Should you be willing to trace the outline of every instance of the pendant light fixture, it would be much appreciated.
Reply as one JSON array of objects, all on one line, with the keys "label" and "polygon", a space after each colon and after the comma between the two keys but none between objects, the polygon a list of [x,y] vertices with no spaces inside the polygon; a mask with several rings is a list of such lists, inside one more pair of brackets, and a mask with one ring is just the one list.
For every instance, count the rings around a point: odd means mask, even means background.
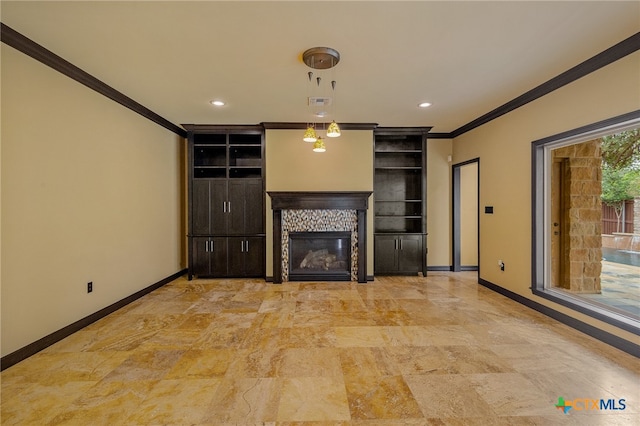
[{"label": "pendant light fixture", "polygon": [[326,147],[322,138],[323,137],[318,137],[318,138],[314,144],[313,149],[314,152],[324,152],[326,151]]},{"label": "pendant light fixture", "polygon": [[[329,126],[327,130],[327,136],[332,138],[339,137],[341,134],[340,128],[334,119],[331,124]],[[332,80],[331,84],[332,90],[333,95],[334,93],[334,99],[335,97],[335,91],[336,81]]]},{"label": "pendant light fixture", "polygon": [[[326,47],[315,47],[305,51],[302,55],[302,59],[306,65],[314,70],[325,70],[333,68],[340,61],[340,54],[334,49]],[[302,140],[309,142],[314,142],[314,152],[325,152],[326,148],[324,142],[321,137],[318,137],[315,127],[315,123],[308,124]],[[333,103],[331,97],[316,97],[308,96],[308,105],[311,107],[330,107]],[[332,138],[339,137],[341,134],[340,128],[333,118],[327,129],[326,136]],[[315,111],[315,116],[322,118],[328,115],[327,110]],[[336,80],[331,79],[331,88],[333,96],[335,97]],[[308,73],[309,86],[313,86],[313,70]],[[320,90],[322,78],[319,74],[316,79],[317,90]]]},{"label": "pendant light fixture", "polygon": [[328,126],[327,131],[327,136],[330,137],[338,137],[342,134],[341,133],[340,129],[335,120]]},{"label": "pendant light fixture", "polygon": [[317,135],[313,126],[314,125],[309,125],[306,130],[304,134],[303,139],[305,142],[309,142],[311,143],[316,142],[317,138]]}]

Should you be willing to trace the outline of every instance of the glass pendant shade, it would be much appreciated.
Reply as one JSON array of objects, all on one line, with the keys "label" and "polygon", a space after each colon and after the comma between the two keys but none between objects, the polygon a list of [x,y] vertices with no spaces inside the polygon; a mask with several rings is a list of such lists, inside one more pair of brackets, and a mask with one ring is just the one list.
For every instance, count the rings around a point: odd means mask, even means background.
[{"label": "glass pendant shade", "polygon": [[334,120],[329,126],[327,130],[327,136],[330,137],[338,137],[342,134],[338,125]]},{"label": "glass pendant shade", "polygon": [[326,150],[326,148],[322,138],[318,138],[316,142],[314,144],[313,151],[316,152],[325,152]]},{"label": "glass pendant shade", "polygon": [[315,130],[313,126],[309,126],[306,130],[304,134],[303,139],[305,142],[316,142],[318,138],[317,137]]}]

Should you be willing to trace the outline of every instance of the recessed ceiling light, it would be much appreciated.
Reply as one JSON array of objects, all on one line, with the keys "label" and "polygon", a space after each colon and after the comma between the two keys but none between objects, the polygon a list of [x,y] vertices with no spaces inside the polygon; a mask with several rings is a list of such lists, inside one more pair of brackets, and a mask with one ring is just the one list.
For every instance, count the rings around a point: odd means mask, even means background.
[{"label": "recessed ceiling light", "polygon": [[224,106],[225,104],[225,102],[218,100],[214,100],[210,101],[210,103],[215,106]]},{"label": "recessed ceiling light", "polygon": [[417,105],[421,108],[425,108],[431,106],[431,103],[427,102],[423,102]]}]

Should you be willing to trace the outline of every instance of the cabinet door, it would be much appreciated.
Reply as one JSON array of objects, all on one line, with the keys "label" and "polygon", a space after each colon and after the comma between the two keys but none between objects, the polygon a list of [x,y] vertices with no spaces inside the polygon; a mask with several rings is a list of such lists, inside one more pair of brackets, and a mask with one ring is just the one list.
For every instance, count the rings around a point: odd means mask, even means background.
[{"label": "cabinet door", "polygon": [[227,226],[227,220],[226,207],[225,203],[227,199],[227,183],[223,180],[212,180],[194,179],[193,184],[192,218],[193,222],[192,231],[194,235],[222,234],[226,232]]},{"label": "cabinet door", "polygon": [[231,277],[263,277],[265,272],[265,239],[262,237],[229,237],[228,242],[229,251],[228,262],[229,268],[228,275]]},{"label": "cabinet door", "polygon": [[233,179],[229,181],[229,194],[228,199],[230,207],[229,222],[229,226],[228,231],[229,235],[247,235],[264,233],[264,218],[263,185],[262,180],[256,179]]},{"label": "cabinet door", "polygon": [[209,246],[210,264],[211,275],[217,277],[226,277],[228,274],[228,267],[227,263],[228,259],[228,255],[227,238],[221,237],[217,237],[213,238],[210,238]]},{"label": "cabinet door", "polygon": [[398,240],[396,235],[376,235],[374,238],[374,259],[375,257],[374,267],[375,273],[392,273],[398,271],[398,253],[397,255]]},{"label": "cabinet door", "polygon": [[245,206],[246,194],[244,181],[240,179],[229,180],[229,189],[228,198],[229,218],[228,235],[243,235],[245,232],[245,219],[244,221],[246,207]]},{"label": "cabinet door", "polygon": [[265,224],[263,180],[259,179],[245,180],[245,204],[244,227],[244,231],[246,235],[259,234],[265,234]]},{"label": "cabinet door", "polygon": [[244,277],[244,256],[245,238],[237,237],[229,237],[228,240],[228,275],[231,277]]},{"label": "cabinet door", "polygon": [[399,272],[415,273],[422,271],[422,237],[419,235],[403,235],[399,237],[398,268]]},{"label": "cabinet door", "polygon": [[245,257],[244,276],[251,277],[264,277],[265,273],[265,239],[261,237],[249,237],[245,239],[245,245],[244,250]]},{"label": "cabinet door", "polygon": [[191,260],[192,275],[201,276],[206,276],[210,275],[210,263],[209,242],[209,238],[203,237],[192,238],[192,253],[193,257]]},{"label": "cabinet door", "polygon": [[227,182],[224,180],[210,180],[210,192],[209,196],[210,208],[210,219],[211,225],[209,234],[226,234],[228,224],[227,203]]},{"label": "cabinet door", "polygon": [[210,191],[209,180],[194,179],[192,189],[192,231],[194,235],[205,235],[210,233],[210,221],[211,217],[210,210]]}]

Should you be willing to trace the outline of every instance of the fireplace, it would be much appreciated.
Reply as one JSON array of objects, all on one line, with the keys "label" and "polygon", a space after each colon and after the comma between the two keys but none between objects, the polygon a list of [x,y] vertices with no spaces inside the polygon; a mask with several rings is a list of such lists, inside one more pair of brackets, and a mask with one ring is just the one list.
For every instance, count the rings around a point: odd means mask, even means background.
[{"label": "fireplace", "polygon": [[[302,281],[335,281],[348,280],[367,283],[366,270],[367,247],[366,240],[366,214],[370,192],[268,192],[272,202],[273,218],[273,283],[280,283],[291,280]],[[305,267],[310,263],[315,267]]]},{"label": "fireplace", "polygon": [[289,271],[288,276],[291,281],[327,280],[338,281],[351,281],[351,232],[289,232],[289,260],[288,265]]}]

